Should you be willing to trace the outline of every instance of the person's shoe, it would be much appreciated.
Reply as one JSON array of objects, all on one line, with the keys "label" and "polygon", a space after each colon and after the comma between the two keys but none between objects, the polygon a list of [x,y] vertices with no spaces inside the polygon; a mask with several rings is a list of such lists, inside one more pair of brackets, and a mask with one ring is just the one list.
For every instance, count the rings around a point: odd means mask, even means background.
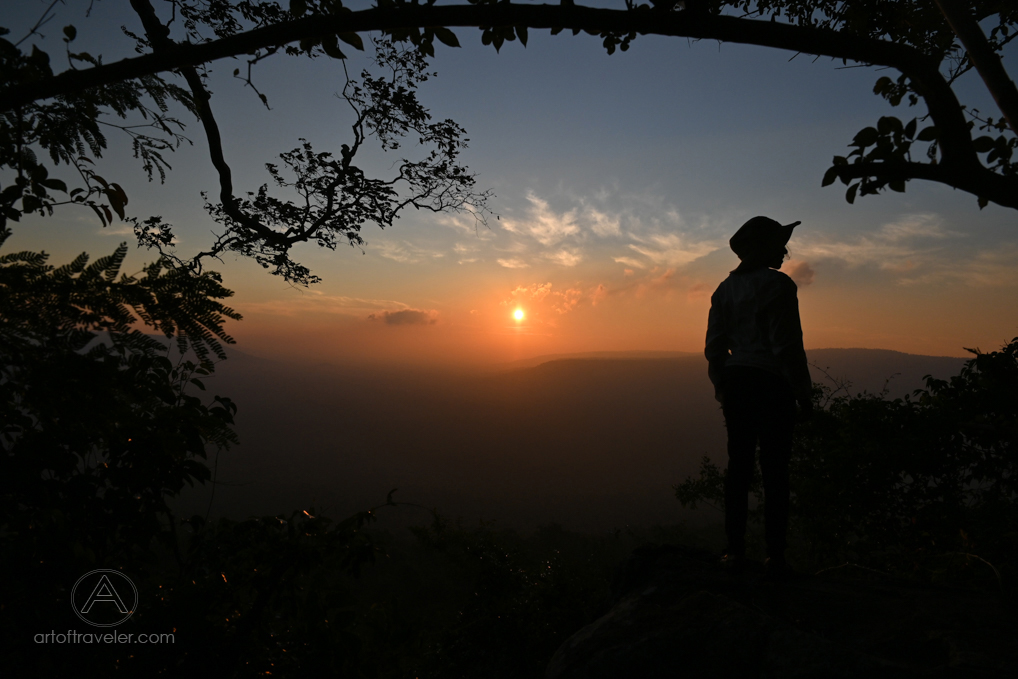
[{"label": "person's shoe", "polygon": [[723,570],[730,575],[740,575],[745,572],[746,564],[745,556],[731,552],[725,554],[721,557],[720,564]]}]

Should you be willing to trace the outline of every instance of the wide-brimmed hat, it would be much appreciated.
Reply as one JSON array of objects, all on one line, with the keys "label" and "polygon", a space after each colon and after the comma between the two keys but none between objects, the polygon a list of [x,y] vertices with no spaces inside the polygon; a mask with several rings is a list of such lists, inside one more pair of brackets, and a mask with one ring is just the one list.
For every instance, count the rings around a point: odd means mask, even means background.
[{"label": "wide-brimmed hat", "polygon": [[793,228],[802,223],[798,221],[784,225],[768,217],[758,216],[747,221],[731,238],[729,242],[731,248],[740,258],[784,247],[790,239]]}]

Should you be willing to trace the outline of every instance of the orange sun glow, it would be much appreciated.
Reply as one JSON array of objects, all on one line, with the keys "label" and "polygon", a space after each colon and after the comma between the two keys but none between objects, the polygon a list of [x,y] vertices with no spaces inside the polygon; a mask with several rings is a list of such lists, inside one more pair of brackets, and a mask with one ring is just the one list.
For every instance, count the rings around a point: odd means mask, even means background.
[{"label": "orange sun glow", "polygon": [[517,309],[513,312],[513,316],[516,321],[522,321],[525,315],[523,310],[521,309]]}]

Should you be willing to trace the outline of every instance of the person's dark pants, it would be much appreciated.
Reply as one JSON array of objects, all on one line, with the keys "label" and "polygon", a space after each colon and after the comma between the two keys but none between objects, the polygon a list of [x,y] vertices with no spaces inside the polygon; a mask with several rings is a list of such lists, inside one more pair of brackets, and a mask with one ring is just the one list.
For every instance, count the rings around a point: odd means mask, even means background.
[{"label": "person's dark pants", "polygon": [[740,556],[744,553],[749,489],[754,470],[755,450],[759,442],[760,460],[765,499],[765,535],[768,558],[783,561],[785,551],[790,499],[789,478],[789,464],[796,413],[795,399],[790,386],[782,377],[760,369],[748,367],[731,367],[724,370],[722,376],[723,408],[728,434],[728,451],[729,459],[725,490],[725,524],[730,552]]}]

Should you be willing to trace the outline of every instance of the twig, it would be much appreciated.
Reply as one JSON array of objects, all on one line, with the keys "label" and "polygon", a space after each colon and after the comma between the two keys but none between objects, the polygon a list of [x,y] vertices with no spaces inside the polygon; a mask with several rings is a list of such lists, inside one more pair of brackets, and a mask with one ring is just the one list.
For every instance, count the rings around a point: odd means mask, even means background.
[{"label": "twig", "polygon": [[55,15],[49,15],[54,6],[59,2],[63,2],[65,0],[53,0],[36,23],[22,39],[15,43],[14,47],[18,47],[23,42],[33,35],[39,35],[42,37],[38,32],[41,27],[53,19]]},{"label": "twig", "polygon": [[992,569],[998,582],[998,586],[1003,594],[1003,587],[1001,575],[998,570],[993,564],[979,556],[971,553],[954,552],[944,554],[946,555],[961,555],[981,561]]}]

